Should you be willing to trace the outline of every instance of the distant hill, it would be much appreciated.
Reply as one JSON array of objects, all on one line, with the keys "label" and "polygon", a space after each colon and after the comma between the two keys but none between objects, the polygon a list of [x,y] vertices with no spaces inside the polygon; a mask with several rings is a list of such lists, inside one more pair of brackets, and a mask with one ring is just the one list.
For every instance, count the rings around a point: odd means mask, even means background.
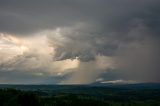
[{"label": "distant hill", "polygon": [[73,90],[80,89],[86,89],[95,87],[112,88],[117,88],[115,89],[119,88],[132,89],[160,89],[160,83],[145,83],[129,84],[121,84],[105,83],[91,83],[93,84],[83,85],[22,85],[18,84],[20,85],[14,84],[16,85],[12,84],[13,85],[7,84],[0,84],[0,88],[3,89],[7,88],[11,88],[23,90],[34,90],[32,91],[39,90],[71,90],[75,89]]},{"label": "distant hill", "polygon": [[123,84],[125,83],[122,84],[118,83],[120,84],[115,83],[117,84],[111,83],[101,83],[98,82],[90,84],[93,86],[109,87],[120,88],[128,88],[133,89],[137,88],[146,89],[160,89],[160,83],[142,83],[128,84]]}]

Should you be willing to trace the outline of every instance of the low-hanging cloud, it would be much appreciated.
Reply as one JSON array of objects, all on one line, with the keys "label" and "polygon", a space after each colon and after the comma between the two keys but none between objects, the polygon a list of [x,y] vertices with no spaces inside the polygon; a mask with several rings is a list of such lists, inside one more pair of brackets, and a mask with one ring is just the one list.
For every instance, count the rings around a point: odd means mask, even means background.
[{"label": "low-hanging cloud", "polygon": [[81,61],[87,62],[88,61],[93,61],[97,55],[111,56],[115,53],[114,52],[118,47],[118,45],[113,41],[112,43],[113,38],[109,37],[106,38],[105,35],[103,35],[99,34],[99,30],[97,30],[98,28],[86,25],[87,24],[80,23],[80,24],[70,27],[59,28],[54,31],[56,32],[48,34],[49,41],[50,45],[54,47],[55,52],[54,57],[54,59],[58,61],[68,59],[78,59]]},{"label": "low-hanging cloud", "polygon": [[[18,0],[15,2],[7,0],[0,2],[0,33],[8,33],[15,37],[22,38],[28,41],[30,43],[10,44],[13,48],[13,44],[16,49],[14,53],[14,64],[9,62],[3,58],[3,65],[1,62],[0,71],[5,72],[5,70],[14,68],[16,67],[15,71],[19,70],[31,70],[39,75],[47,70],[49,70],[45,73],[54,73],[53,76],[57,75],[61,76],[64,75],[63,79],[59,79],[59,83],[92,83],[98,78],[103,76],[104,81],[108,77],[112,80],[135,80],[139,82],[159,82],[160,80],[158,77],[160,70],[159,64],[160,60],[159,56],[160,50],[159,48],[160,42],[159,32],[160,22],[159,8],[160,0],[136,0],[132,1],[124,0],[113,1],[105,0],[86,0],[88,1],[81,0],[69,1],[71,0],[63,1],[55,0],[51,1],[47,0],[45,1],[41,0],[23,1]],[[4,49],[0,49],[0,57],[13,56],[10,54],[4,55],[8,52]],[[26,45],[29,49],[29,50],[20,48],[25,48]],[[112,73],[113,78],[109,76]],[[5,45],[9,45],[7,42]],[[63,66],[63,69],[59,68]],[[76,67],[69,67],[74,66]]]}]

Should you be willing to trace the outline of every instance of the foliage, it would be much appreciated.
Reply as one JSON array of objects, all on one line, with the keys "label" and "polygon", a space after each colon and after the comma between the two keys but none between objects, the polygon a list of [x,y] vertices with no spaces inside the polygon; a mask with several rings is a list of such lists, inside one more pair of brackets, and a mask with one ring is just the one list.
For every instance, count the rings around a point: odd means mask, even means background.
[{"label": "foliage", "polygon": [[[158,89],[145,89],[141,90],[137,89],[113,89],[105,88],[104,92],[103,90],[99,88],[95,88],[91,90],[93,90],[95,94],[91,93],[92,94],[86,93],[87,94],[79,93],[63,92],[47,94],[46,92],[42,91],[30,91],[11,89],[0,89],[0,106],[160,106],[160,90]],[[101,94],[96,95],[96,94],[101,91]]]}]

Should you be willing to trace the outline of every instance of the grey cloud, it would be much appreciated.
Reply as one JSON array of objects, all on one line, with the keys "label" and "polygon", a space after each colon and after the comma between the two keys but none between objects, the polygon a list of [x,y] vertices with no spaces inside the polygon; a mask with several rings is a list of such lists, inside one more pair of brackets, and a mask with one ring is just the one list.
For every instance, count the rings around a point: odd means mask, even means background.
[{"label": "grey cloud", "polygon": [[64,78],[53,76],[48,75],[42,76],[38,76],[34,74],[36,73],[32,72],[34,73],[30,72],[31,73],[23,71],[14,70],[12,71],[3,71],[1,72],[0,70],[1,75],[0,73],[0,83],[9,84],[53,84],[58,83]]},{"label": "grey cloud", "polygon": [[54,70],[58,71],[59,70],[55,68],[52,70],[52,74],[50,73],[50,69],[48,68],[51,63],[48,63],[49,59],[48,61],[41,58],[40,57],[38,54],[26,53],[25,54],[16,56],[13,58],[7,61],[0,63],[0,83],[15,84],[53,84],[58,83],[65,78],[65,77],[68,73],[66,75],[62,76],[57,76],[57,72],[54,72]]},{"label": "grey cloud", "polygon": [[[119,51],[117,51],[117,55],[115,61],[117,62],[116,67],[117,70],[119,70],[119,76],[122,76],[122,78],[127,79],[138,80],[136,81],[143,82],[159,82],[160,80],[159,76],[158,76],[160,73],[159,68],[160,70],[160,66],[158,65],[160,61],[160,58],[158,54],[160,53],[159,44],[154,38],[154,40],[150,38],[148,39],[150,40],[145,40],[135,44],[137,45],[135,46],[131,46],[131,45],[124,48]],[[140,43],[142,44],[139,44]]]},{"label": "grey cloud", "polygon": [[104,25],[103,29],[109,31],[114,31],[116,30],[120,32],[125,31],[128,26],[128,22],[134,18],[138,18],[148,21],[146,22],[152,26],[158,26],[157,21],[160,19],[156,16],[158,16],[159,10],[159,1],[157,0],[136,0],[132,1],[122,0],[117,1],[113,0],[114,1],[104,0],[99,1],[97,0],[86,0],[88,1],[82,0],[83,1],[77,0],[73,1],[69,0],[65,1],[61,0],[44,0],[26,0],[28,1],[20,0],[14,0],[16,1],[8,0],[1,0],[0,3],[0,21],[1,25],[0,28],[2,32],[19,33],[29,33],[33,31],[37,31],[43,29],[50,29],[55,28],[58,26],[69,26],[75,24],[73,23],[81,22],[90,23],[95,23],[101,26]]},{"label": "grey cloud", "polygon": [[55,49],[54,60],[58,60],[72,59],[76,59],[76,58],[82,61],[91,61],[96,59],[94,58],[98,55],[101,55],[110,56],[114,55],[115,50],[117,49],[119,45],[118,45],[116,40],[112,36],[108,35],[104,35],[108,33],[103,33],[103,34],[99,31],[101,31],[99,27],[93,27],[84,23],[80,23],[80,24],[73,25],[72,27],[64,27],[59,29],[58,34],[59,35],[55,35],[55,33],[48,34],[49,42],[54,48]]},{"label": "grey cloud", "polygon": [[[63,26],[71,28],[68,32],[66,31],[62,32],[63,37],[67,39],[67,42],[61,42],[63,45],[60,46],[55,49],[57,51],[55,57],[57,57],[57,60],[60,60],[72,58],[73,59],[77,57],[80,59],[81,56],[82,58],[81,60],[87,61],[94,60],[95,55],[99,54],[102,55],[110,56],[114,55],[118,48],[119,50],[121,45],[128,45],[128,44],[138,40],[141,42],[146,36],[150,36],[154,38],[158,38],[158,34],[159,32],[158,27],[159,17],[158,13],[159,9],[158,1],[144,1],[138,1],[140,2],[135,1],[131,1],[129,2],[125,0],[123,1],[124,0],[116,2],[114,1],[103,1],[97,3],[95,0],[92,5],[89,5],[88,2],[79,2],[85,4],[87,10],[85,11],[84,12],[82,8],[78,8],[81,12],[86,13],[83,17],[87,19],[83,21],[81,21],[81,23],[85,23],[85,25],[76,29],[74,25],[78,23],[78,22],[72,25],[68,26]],[[149,30],[146,33],[142,32],[143,35],[137,34],[139,35],[129,35],[128,33],[135,30],[140,27],[145,27]],[[99,6],[102,2],[104,4],[100,6]],[[87,22],[87,20],[92,20],[92,21]],[[54,37],[53,39],[51,38],[54,43]],[[146,34],[148,32],[151,34]],[[87,59],[83,59],[83,57],[85,58]],[[93,8],[96,7],[98,8]]]},{"label": "grey cloud", "polygon": [[[46,0],[29,0],[25,1],[19,0],[14,1],[8,0],[0,0],[0,31],[3,32],[21,34],[21,36],[26,36],[26,33],[31,33],[36,32],[47,29],[48,30],[54,30],[59,27],[61,36],[56,35],[52,33],[48,35],[49,43],[55,50],[54,59],[59,61],[67,59],[73,59],[78,58],[82,63],[84,62],[88,63],[89,62],[96,61],[96,57],[97,55],[113,57],[116,63],[115,68],[120,71],[118,75],[125,79],[130,79],[141,81],[159,81],[158,77],[160,68],[158,63],[160,62],[159,55],[160,51],[159,48],[160,36],[159,38],[160,30],[159,32],[160,24],[160,14],[159,16],[160,8],[160,0],[136,0],[132,1],[124,0],[100,0],[75,0],[73,1],[69,0],[65,1],[61,0],[52,0],[54,1]],[[88,66],[80,65],[79,69],[86,70],[87,71]],[[79,74],[77,73],[73,74],[73,79]],[[97,77],[94,73],[92,80]],[[89,74],[88,76],[92,76],[92,70]],[[85,71],[81,72],[85,75]]]}]

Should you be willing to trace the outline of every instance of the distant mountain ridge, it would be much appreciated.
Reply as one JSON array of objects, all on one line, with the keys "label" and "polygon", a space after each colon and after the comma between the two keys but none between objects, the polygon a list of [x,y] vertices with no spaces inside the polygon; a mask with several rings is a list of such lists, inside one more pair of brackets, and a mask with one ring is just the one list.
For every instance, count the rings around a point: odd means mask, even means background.
[{"label": "distant mountain ridge", "polygon": [[103,87],[116,88],[120,88],[135,89],[160,89],[160,83],[144,83],[128,84],[121,84],[105,83],[100,83],[96,82],[96,83],[81,85],[47,85],[43,84],[39,85],[41,84],[37,85],[31,85],[15,84],[0,84],[0,89],[3,89],[10,88],[24,90],[58,90],[75,89],[84,88],[82,89],[93,87],[99,87],[99,88]]},{"label": "distant mountain ridge", "polygon": [[93,86],[99,86],[108,87],[106,86],[111,87],[117,87],[120,88],[118,87],[123,88],[139,88],[152,89],[160,89],[160,83],[136,83],[132,84],[118,83],[101,83],[98,82],[90,84]]}]

